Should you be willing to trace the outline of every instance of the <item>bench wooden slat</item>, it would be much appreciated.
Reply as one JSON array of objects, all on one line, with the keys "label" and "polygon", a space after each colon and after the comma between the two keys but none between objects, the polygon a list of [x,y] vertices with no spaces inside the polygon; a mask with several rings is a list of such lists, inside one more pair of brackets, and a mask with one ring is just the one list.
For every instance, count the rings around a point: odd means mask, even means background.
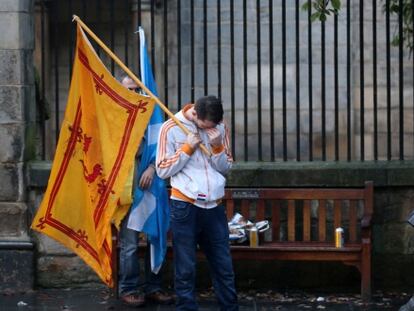
[{"label": "bench wooden slat", "polygon": [[349,240],[352,244],[352,242],[356,242],[357,238],[357,201],[353,200],[350,201],[349,216]]},{"label": "bench wooden slat", "polygon": [[[336,248],[333,243],[322,242],[322,243],[317,242],[313,242],[305,244],[298,242],[288,242],[284,241],[282,242],[266,242],[260,245],[260,250],[267,251],[273,251],[271,250],[280,251],[296,251],[298,250],[309,251],[309,252],[322,250],[323,251],[338,252],[357,251],[361,251],[361,244],[348,244],[347,246],[340,248]],[[238,245],[233,245],[231,249],[235,249],[247,251],[255,251],[248,246]]]},{"label": "bench wooden slat", "polygon": [[233,217],[234,213],[234,200],[230,199],[229,199],[227,200],[226,201],[226,207],[227,219],[229,220]]},{"label": "bench wooden slat", "polygon": [[318,233],[319,241],[326,241],[326,201],[324,200],[319,200],[318,213]]},{"label": "bench wooden slat", "polygon": [[356,200],[365,198],[365,193],[364,189],[320,189],[316,188],[302,189],[288,188],[266,189],[255,189],[251,191],[241,188],[234,188],[230,189],[226,189],[225,198],[230,199],[230,198],[237,199],[248,199],[246,198],[256,199],[260,197],[260,199],[272,199],[287,200],[292,199],[296,200],[317,199],[331,200],[350,199]]},{"label": "bench wooden slat", "polygon": [[356,262],[360,261],[360,254],[361,250],[340,250],[332,248],[326,251],[321,249],[313,251],[305,251],[301,249],[295,250],[294,249],[288,250],[284,249],[278,250],[271,248],[267,249],[263,249],[260,246],[260,251],[252,251],[251,248],[246,247],[242,249],[233,246],[231,251],[233,260],[241,259],[256,260],[260,261],[265,260],[279,260],[312,261],[333,261]]},{"label": "bench wooden slat", "polygon": [[311,239],[310,228],[311,230],[311,222],[310,205],[311,201],[310,200],[306,200],[304,201],[303,212],[303,240],[307,242],[309,242]]},{"label": "bench wooden slat", "polygon": [[334,229],[341,227],[341,203],[343,203],[339,200],[335,200],[334,203]]},{"label": "bench wooden slat", "polygon": [[[276,251],[274,252],[283,251],[297,251],[302,250],[308,252],[318,251],[320,250],[328,252],[360,252],[362,247],[360,244],[348,244],[342,248],[336,248],[333,243],[325,242],[317,242],[317,241],[305,244],[298,242],[292,242],[282,241],[280,242],[265,242],[260,245],[259,249],[267,252]],[[231,250],[244,251],[249,252],[257,252],[258,248],[252,248],[247,245],[238,245],[236,244],[231,246]],[[148,242],[141,240],[139,242],[139,248],[146,249],[148,246]],[[171,240],[167,240],[167,247],[172,249],[172,244]],[[141,253],[140,256],[144,256]]]},{"label": "bench wooden slat", "polygon": [[272,240],[275,241],[279,241],[280,239],[280,201],[278,200],[276,201],[272,201]]},{"label": "bench wooden slat", "polygon": [[249,200],[242,200],[241,203],[241,213],[247,222],[248,219],[249,221],[250,216],[249,211]]},{"label": "bench wooden slat", "polygon": [[295,201],[293,200],[289,200],[288,203],[288,241],[295,241]]},{"label": "bench wooden slat", "polygon": [[257,202],[256,217],[256,222],[261,221],[265,219],[265,200],[260,200]]}]

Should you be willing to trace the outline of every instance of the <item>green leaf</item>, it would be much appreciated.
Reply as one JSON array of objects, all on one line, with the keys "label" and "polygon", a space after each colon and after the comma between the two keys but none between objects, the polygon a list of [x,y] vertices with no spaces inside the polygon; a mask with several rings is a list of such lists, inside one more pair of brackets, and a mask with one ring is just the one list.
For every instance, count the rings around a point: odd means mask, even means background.
[{"label": "green leaf", "polygon": [[319,19],[320,19],[321,14],[320,12],[316,12],[312,14],[311,17],[311,21],[313,22]]},{"label": "green leaf", "polygon": [[331,0],[332,7],[337,11],[340,10],[341,6],[341,1],[339,0]]},{"label": "green leaf", "polygon": [[392,41],[391,44],[394,46],[398,46],[400,41],[399,37],[397,36],[395,36]]},{"label": "green leaf", "polygon": [[394,5],[393,3],[390,7],[390,12],[398,13],[399,11],[399,5],[394,3]]},{"label": "green leaf", "polygon": [[305,2],[302,6],[301,9],[305,11],[308,11],[311,7],[310,3],[309,2]]}]

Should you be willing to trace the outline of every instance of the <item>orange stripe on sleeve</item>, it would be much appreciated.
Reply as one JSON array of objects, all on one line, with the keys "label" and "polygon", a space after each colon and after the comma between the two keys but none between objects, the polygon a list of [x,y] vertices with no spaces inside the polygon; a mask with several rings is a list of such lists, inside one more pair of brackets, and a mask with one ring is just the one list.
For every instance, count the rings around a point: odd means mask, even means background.
[{"label": "orange stripe on sleeve", "polygon": [[221,146],[212,146],[212,150],[213,154],[218,154],[222,152],[225,148],[224,149],[224,145],[219,145]]},{"label": "orange stripe on sleeve", "polygon": [[181,146],[181,150],[187,154],[187,155],[191,156],[195,151],[195,149],[194,149],[187,143],[186,143]]}]

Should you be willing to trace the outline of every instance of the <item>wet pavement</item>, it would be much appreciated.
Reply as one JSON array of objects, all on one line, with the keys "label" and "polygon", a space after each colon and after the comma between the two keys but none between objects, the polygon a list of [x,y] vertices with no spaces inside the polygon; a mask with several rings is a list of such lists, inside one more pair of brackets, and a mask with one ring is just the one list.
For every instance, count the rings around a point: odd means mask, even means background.
[{"label": "wet pavement", "polygon": [[[411,297],[411,293],[376,292],[373,296],[372,302],[368,304],[363,304],[359,295],[347,294],[324,295],[320,293],[290,292],[281,293],[277,291],[268,290],[259,292],[253,291],[239,292],[240,311],[266,311],[275,310],[279,311],[310,310],[356,311],[361,310],[396,310]],[[84,310],[88,311],[103,310],[138,310],[123,305],[107,289],[92,289],[88,290],[82,289],[51,289],[47,290],[39,290],[23,293],[15,293],[11,292],[0,294],[0,311],[16,310],[20,311],[31,310],[54,310],[65,311]],[[214,295],[211,290],[199,292],[199,311],[219,310],[214,299]],[[145,307],[137,309],[144,311],[174,311],[174,306],[164,306],[148,303]]]}]

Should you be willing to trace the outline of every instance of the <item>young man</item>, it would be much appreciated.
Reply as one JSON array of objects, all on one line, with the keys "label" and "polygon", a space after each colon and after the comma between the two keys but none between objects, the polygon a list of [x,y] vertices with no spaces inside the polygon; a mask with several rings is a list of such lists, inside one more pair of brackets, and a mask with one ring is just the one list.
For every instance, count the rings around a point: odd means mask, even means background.
[{"label": "young man", "polygon": [[[120,234],[120,256],[119,279],[119,288],[121,300],[127,305],[135,307],[143,306],[146,300],[150,300],[162,304],[172,304],[174,300],[172,296],[164,292],[161,288],[161,272],[155,274],[151,272],[149,256],[145,257],[145,283],[140,280],[140,268],[138,254],[139,232],[128,228],[127,225],[130,213],[130,210],[121,223]],[[141,189],[149,189],[156,171],[153,163],[146,168],[140,176],[134,176],[134,184],[138,184]],[[120,80],[123,86],[135,92],[138,87],[134,81],[127,76],[123,76]],[[141,147],[136,156],[136,165],[138,168],[141,154]]]},{"label": "young man", "polygon": [[[222,122],[223,116],[223,109],[221,100],[214,96],[201,97],[194,105],[189,104],[182,110],[175,115],[190,132],[188,136],[171,120],[166,121],[161,128],[158,144],[156,167],[158,175],[162,178],[170,178],[171,190],[171,228],[173,236],[173,245],[175,272],[175,287],[177,298],[176,305],[178,310],[197,310],[195,290],[196,266],[196,250],[198,244],[204,252],[208,261],[216,296],[219,302],[221,310],[238,310],[237,297],[234,282],[234,276],[229,245],[229,234],[226,216],[221,200],[224,195],[225,175],[231,167],[232,159],[229,148],[229,142],[227,130]],[[211,156],[206,155],[199,147],[201,142],[211,151]]]}]

